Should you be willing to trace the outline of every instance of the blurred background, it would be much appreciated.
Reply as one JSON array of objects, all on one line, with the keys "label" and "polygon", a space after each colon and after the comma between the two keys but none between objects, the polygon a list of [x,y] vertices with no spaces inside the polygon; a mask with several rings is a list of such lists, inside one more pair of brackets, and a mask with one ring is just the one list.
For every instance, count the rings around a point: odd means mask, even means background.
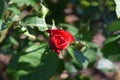
[{"label": "blurred background", "polygon": [[[120,80],[120,22],[116,14],[116,5],[114,0],[0,0],[0,18],[1,16],[0,25],[0,61],[0,80],[116,80]],[[63,29],[70,32],[73,35],[75,39],[75,44],[73,44],[76,48],[82,52],[81,55],[76,55],[75,57],[79,60],[77,61],[81,61],[81,64],[75,60],[71,56],[73,51],[71,47],[68,47],[64,52],[63,50],[63,55],[62,59],[59,59],[59,66],[52,76],[48,79],[47,79],[45,75],[50,75],[49,70],[44,73],[40,70],[40,71],[36,73],[37,72],[32,71],[36,66],[41,65],[35,58],[38,56],[42,56],[36,53],[45,52],[46,47],[43,47],[46,45],[48,36],[44,32],[46,29],[51,27],[53,18],[54,19],[56,27],[60,29]],[[36,47],[40,44],[43,46],[40,46],[40,50],[29,52],[33,49],[38,48]],[[30,55],[26,56],[25,57],[22,53],[28,54],[27,53],[27,51],[32,54],[36,54],[37,56]],[[21,78],[21,76],[25,75],[30,72],[31,72],[30,77]],[[43,76],[43,74],[44,74],[44,78],[39,78],[39,74]],[[24,56],[18,60],[18,63],[17,60],[19,56]],[[29,33],[24,33],[24,31],[29,31]],[[43,6],[41,8],[40,4],[41,2]],[[33,29],[33,26],[38,26]],[[48,66],[48,67],[51,66],[51,62]],[[29,27],[24,27],[22,26],[31,26]],[[76,57],[79,56],[80,60]],[[43,27],[39,27],[39,26],[43,26]],[[41,59],[41,57],[37,59]],[[51,60],[50,58],[48,61]],[[43,69],[44,71],[44,68],[40,68]],[[23,61],[24,63],[21,62]],[[33,73],[34,75],[31,74]]]}]

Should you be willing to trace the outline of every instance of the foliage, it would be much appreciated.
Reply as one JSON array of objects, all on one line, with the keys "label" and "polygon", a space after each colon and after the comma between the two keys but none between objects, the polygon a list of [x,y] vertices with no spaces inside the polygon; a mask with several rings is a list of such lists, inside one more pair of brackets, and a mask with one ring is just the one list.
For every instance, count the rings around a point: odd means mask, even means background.
[{"label": "foliage", "polygon": [[120,4],[119,6],[120,2],[119,0],[114,0],[116,4],[116,13],[118,18],[120,18],[120,8],[119,10]]},{"label": "foliage", "polygon": [[[59,80],[61,74],[65,71],[69,74],[71,75],[64,80],[91,80],[91,77],[85,77],[80,74],[79,75],[79,71],[87,68],[93,68],[95,64],[96,62],[97,64],[98,65],[94,67],[104,72],[108,72],[111,70],[115,71],[115,67],[113,66],[113,62],[120,61],[120,25],[119,27],[120,22],[118,18],[120,17],[120,13],[119,8],[120,5],[119,0],[113,0],[115,1],[109,0],[95,0],[91,1],[87,0],[45,0],[42,3],[42,0],[1,0],[0,3],[0,54],[9,55],[11,56],[11,60],[10,60],[6,71],[10,80],[47,80],[51,79],[55,80]],[[60,55],[58,55],[54,52],[50,50],[48,43],[48,35],[46,32],[46,30],[51,28],[51,20],[54,19],[56,23],[56,27],[60,29],[63,29],[71,33],[74,37],[75,41],[71,44],[62,52],[63,57],[61,60]],[[93,37],[98,34],[103,35],[106,40],[105,40],[102,47],[100,47],[97,43],[97,46],[93,40]],[[74,20],[72,21],[67,21],[66,17],[70,17],[70,15],[75,16],[69,19]],[[113,68],[109,70],[105,65],[103,64],[107,64]],[[115,11],[115,3],[116,5],[116,14]],[[69,12],[69,9],[73,10],[71,11],[73,12]],[[117,12],[117,17],[116,15]]]}]

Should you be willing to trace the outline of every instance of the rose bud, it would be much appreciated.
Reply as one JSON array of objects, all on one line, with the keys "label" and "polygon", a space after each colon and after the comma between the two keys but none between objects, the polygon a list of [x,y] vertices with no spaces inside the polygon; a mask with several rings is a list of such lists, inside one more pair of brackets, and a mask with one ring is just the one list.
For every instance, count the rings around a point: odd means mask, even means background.
[{"label": "rose bud", "polygon": [[46,31],[50,34],[49,37],[49,45],[52,50],[58,54],[62,53],[61,52],[61,50],[64,50],[69,44],[70,43],[74,41],[74,39],[72,35],[70,33],[60,29],[51,29]]}]

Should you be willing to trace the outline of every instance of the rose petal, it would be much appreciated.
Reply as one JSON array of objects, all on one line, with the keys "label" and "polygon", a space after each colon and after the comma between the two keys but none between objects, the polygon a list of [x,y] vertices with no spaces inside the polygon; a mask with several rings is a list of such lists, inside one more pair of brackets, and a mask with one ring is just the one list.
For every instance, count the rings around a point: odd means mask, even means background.
[{"label": "rose petal", "polygon": [[69,43],[74,41],[74,39],[72,35],[70,33],[63,30],[57,29],[50,29],[52,30],[48,30],[46,31],[50,34],[49,39],[49,45],[52,50],[58,54],[62,53],[61,52],[61,50],[65,49],[69,44]]}]

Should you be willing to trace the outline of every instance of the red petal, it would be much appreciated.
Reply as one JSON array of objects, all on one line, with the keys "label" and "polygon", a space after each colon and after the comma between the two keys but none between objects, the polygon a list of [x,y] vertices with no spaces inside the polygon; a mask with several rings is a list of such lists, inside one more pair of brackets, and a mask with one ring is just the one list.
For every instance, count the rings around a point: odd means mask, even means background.
[{"label": "red petal", "polygon": [[74,40],[73,36],[68,32],[66,32],[66,34],[68,38],[69,42],[73,42]]}]

